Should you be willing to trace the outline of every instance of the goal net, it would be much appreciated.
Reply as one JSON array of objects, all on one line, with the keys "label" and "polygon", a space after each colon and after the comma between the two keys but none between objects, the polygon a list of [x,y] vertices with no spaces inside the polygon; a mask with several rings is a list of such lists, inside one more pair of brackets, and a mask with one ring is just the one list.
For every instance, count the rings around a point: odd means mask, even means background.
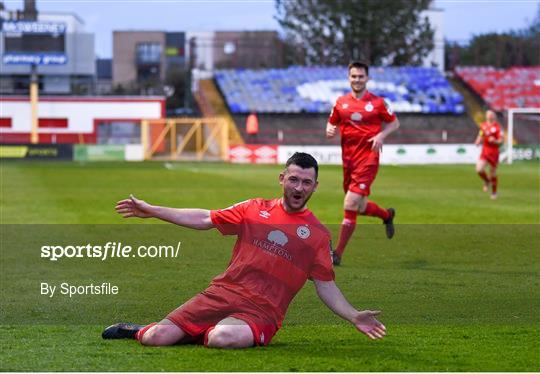
[{"label": "goal net", "polygon": [[540,159],[540,108],[509,108],[507,111],[507,134],[506,151],[503,155],[509,165],[517,160],[529,160]]}]

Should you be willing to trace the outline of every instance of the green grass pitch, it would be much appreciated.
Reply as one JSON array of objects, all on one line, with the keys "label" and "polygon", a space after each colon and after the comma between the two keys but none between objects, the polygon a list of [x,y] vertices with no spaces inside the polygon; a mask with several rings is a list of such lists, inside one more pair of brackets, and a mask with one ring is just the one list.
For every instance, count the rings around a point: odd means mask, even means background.
[{"label": "green grass pitch", "polygon": [[[207,349],[199,346],[143,347],[133,341],[103,341],[99,335],[105,325],[122,320],[144,323],[155,321],[207,286],[209,281],[226,268],[235,238],[221,236],[215,231],[198,232],[142,220],[124,220],[114,212],[114,203],[131,193],[152,203],[178,207],[222,208],[251,197],[275,197],[281,194],[277,179],[280,166],[264,166],[188,163],[113,163],[1,162],[1,240],[0,279],[1,289],[0,371],[10,371],[540,371],[540,233],[540,171],[538,163],[520,163],[499,167],[500,195],[495,202],[484,192],[472,166],[382,166],[373,189],[372,200],[397,209],[395,239],[386,240],[383,227],[377,220],[359,217],[359,225],[336,274],[336,281],[348,299],[359,308],[380,309],[389,335],[381,341],[371,341],[334,315],[319,300],[310,281],[292,303],[283,327],[268,347],[242,350]],[[125,242],[182,242],[181,255],[175,259],[66,259],[53,262],[40,258],[39,246],[49,243],[80,243],[88,241],[121,240]],[[320,186],[308,206],[330,228],[336,241],[342,214],[341,168],[333,166],[320,166]],[[120,286],[120,295],[46,298],[38,293],[41,281],[81,283],[109,281]]]}]

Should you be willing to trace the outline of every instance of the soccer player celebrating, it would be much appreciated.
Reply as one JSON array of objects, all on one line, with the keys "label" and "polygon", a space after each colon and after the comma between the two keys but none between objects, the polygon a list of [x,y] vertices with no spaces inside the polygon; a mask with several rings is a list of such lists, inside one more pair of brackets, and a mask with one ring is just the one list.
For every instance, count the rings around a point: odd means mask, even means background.
[{"label": "soccer player celebrating", "polygon": [[[482,148],[481,153],[476,165],[476,170],[479,176],[484,182],[483,191],[487,192],[491,184],[491,199],[497,199],[497,189],[498,179],[496,173],[499,160],[499,148],[503,142],[503,137],[501,125],[497,121],[496,113],[488,109],[486,112],[486,121],[480,125],[480,130],[475,142],[476,146],[482,144]],[[490,166],[490,176],[488,177],[485,170],[488,163]]]},{"label": "soccer player celebrating", "polygon": [[101,335],[105,339],[134,338],[144,345],[161,346],[194,342],[211,347],[228,348],[241,348],[268,344],[281,325],[290,302],[308,279],[313,280],[319,298],[335,313],[351,323],[360,331],[372,339],[382,338],[386,333],[385,327],[375,317],[379,311],[359,311],[350,305],[334,282],[334,276],[330,256],[330,233],[307,208],[306,204],[317,187],[318,165],[313,157],[304,153],[296,153],[287,161],[285,170],[279,175],[279,181],[283,189],[283,197],[276,199],[251,199],[222,210],[181,209],[153,206],[132,196],[117,203],[116,210],[125,217],[156,218],[182,226],[199,230],[217,228],[223,235],[237,235],[237,239],[229,265],[225,272],[213,279],[208,288],[170,313],[162,321],[144,326],[128,323],[119,323],[106,328]]},{"label": "soccer player celebrating", "polygon": [[368,200],[370,193],[370,188],[376,177],[379,166],[379,155],[386,137],[399,128],[399,121],[389,105],[384,99],[369,92],[366,87],[369,77],[369,66],[361,62],[352,62],[348,67],[348,77],[352,92],[338,98],[333,108],[326,127],[326,138],[333,138],[336,134],[336,128],[340,129],[344,178],[343,187],[345,192],[344,207],[344,218],[342,222],[338,244],[332,256],[334,265],[339,265],[346,246],[355,229],[358,214],[380,218],[386,226],[386,234],[388,238],[392,238],[394,234],[393,220],[396,212],[393,208],[385,209]]}]

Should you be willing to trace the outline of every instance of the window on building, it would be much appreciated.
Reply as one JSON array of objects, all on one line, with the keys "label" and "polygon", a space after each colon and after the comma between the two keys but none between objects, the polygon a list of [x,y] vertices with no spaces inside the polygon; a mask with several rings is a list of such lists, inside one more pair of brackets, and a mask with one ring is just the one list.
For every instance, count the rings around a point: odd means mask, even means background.
[{"label": "window on building", "polygon": [[136,58],[138,63],[147,64],[159,64],[161,59],[162,46],[158,43],[139,43],[136,47]]}]

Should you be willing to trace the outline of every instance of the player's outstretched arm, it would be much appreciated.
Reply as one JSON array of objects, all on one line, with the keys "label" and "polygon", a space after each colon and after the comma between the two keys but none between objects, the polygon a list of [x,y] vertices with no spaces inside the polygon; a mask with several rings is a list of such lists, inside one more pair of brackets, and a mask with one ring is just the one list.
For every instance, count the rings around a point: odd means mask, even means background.
[{"label": "player's outstretched arm", "polygon": [[334,281],[325,281],[313,280],[319,297],[334,313],[353,324],[358,330],[372,339],[378,339],[383,338],[386,334],[386,329],[384,325],[375,318],[381,311],[372,311],[368,310],[364,311],[358,311],[347,301],[337,286]]},{"label": "player's outstretched arm", "polygon": [[214,227],[210,217],[210,211],[202,209],[181,209],[157,206],[149,204],[130,195],[130,198],[116,202],[115,210],[125,218],[137,217],[140,218],[156,218],[185,227],[201,230],[206,230]]}]

